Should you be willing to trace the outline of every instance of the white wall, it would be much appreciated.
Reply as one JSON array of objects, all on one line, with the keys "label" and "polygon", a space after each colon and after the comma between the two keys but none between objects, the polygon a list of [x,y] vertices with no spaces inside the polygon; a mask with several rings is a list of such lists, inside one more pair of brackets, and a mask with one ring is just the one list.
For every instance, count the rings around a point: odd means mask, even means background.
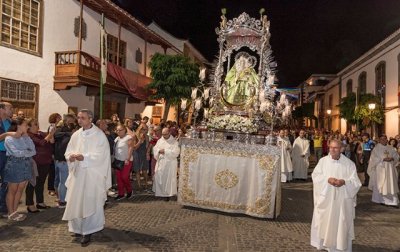
[{"label": "white wall", "polygon": [[[375,94],[375,68],[380,62],[385,61],[386,63],[386,85],[385,106],[388,107],[398,106],[398,87],[399,83],[398,76],[399,75],[398,68],[398,56],[400,53],[400,41],[397,41],[349,73],[342,76],[342,97],[347,96],[346,91],[346,84],[349,79],[353,79],[353,92],[355,92],[358,85],[358,77],[364,70],[367,74],[367,93]],[[396,109],[385,113],[385,131],[388,137],[393,137],[398,134],[399,117]],[[342,132],[346,132],[346,125],[343,119],[342,122]]]},{"label": "white wall", "polygon": [[[43,2],[43,53],[41,57],[35,56],[15,50],[0,46],[0,57],[2,64],[0,66],[0,77],[35,83],[40,85],[39,95],[38,118],[40,124],[42,128],[46,128],[48,124],[48,116],[52,113],[56,112],[62,114],[67,113],[68,106],[83,108],[94,109],[94,100],[90,97],[86,96],[86,87],[80,87],[58,92],[53,89],[53,80],[55,65],[55,52],[60,51],[78,50],[78,39],[74,34],[74,19],[80,15],[80,5],[79,1],[66,0],[47,0]],[[83,16],[87,29],[87,39],[82,41],[82,51],[98,57],[100,48],[99,42],[100,32],[99,24],[101,15],[85,6]],[[127,42],[127,69],[144,74],[144,58],[141,65],[135,62],[135,54],[138,47],[140,47],[144,57],[144,42],[141,38],[125,29],[121,29],[121,39]],[[127,115],[132,115],[135,113],[142,113],[144,109],[144,105],[132,104],[126,104],[126,111]],[[105,23],[107,32],[117,37],[118,35],[118,25],[106,19]],[[161,46],[148,44],[148,56],[156,51],[163,52]]]}]

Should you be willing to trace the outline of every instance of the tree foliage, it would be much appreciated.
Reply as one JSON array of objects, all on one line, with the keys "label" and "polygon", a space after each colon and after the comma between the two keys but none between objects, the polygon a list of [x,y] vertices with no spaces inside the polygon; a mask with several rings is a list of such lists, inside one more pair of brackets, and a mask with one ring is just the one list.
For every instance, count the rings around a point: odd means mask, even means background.
[{"label": "tree foliage", "polygon": [[300,106],[296,107],[294,111],[292,113],[292,117],[295,119],[300,119],[305,117],[314,119],[316,118],[314,114],[314,103],[303,103],[302,106]]},{"label": "tree foliage", "polygon": [[[372,94],[364,94],[366,95],[361,95],[358,107],[355,110],[355,119],[358,120],[362,121],[363,125],[367,126],[371,125],[371,122],[374,122],[378,124],[382,124],[384,119],[384,111],[381,105],[380,104],[380,99],[379,97]],[[374,110],[370,110],[367,106],[371,103],[375,103],[376,104],[376,108]]]},{"label": "tree foliage", "polygon": [[341,99],[341,103],[338,105],[340,113],[340,117],[344,119],[348,122],[352,124],[356,124],[355,113],[356,97],[355,93],[350,93],[345,97]]},{"label": "tree foliage", "polygon": [[191,88],[197,86],[199,82],[199,66],[191,61],[189,58],[181,55],[168,55],[157,53],[152,56],[149,65],[151,72],[151,76],[153,80],[148,87],[156,92],[150,97],[153,99],[165,99],[165,107],[163,119],[166,119],[171,105],[176,105],[180,102],[181,98],[190,98],[191,92]]},{"label": "tree foliage", "polygon": [[[359,97],[358,105],[356,109],[356,97],[355,93],[352,93],[342,99],[341,102],[338,106],[340,110],[340,117],[346,120],[352,124],[356,124],[358,120],[365,126],[370,126],[372,121],[380,125],[383,122],[384,114],[383,108],[380,104],[380,100],[378,96],[371,94],[361,94]],[[371,103],[375,103],[377,107],[373,110],[370,110],[368,106]]]}]

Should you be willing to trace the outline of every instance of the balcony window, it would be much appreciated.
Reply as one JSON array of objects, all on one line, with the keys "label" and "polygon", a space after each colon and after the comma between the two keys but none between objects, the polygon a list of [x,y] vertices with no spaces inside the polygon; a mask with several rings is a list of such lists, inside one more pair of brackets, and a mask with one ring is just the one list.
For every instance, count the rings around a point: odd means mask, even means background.
[{"label": "balcony window", "polygon": [[118,38],[108,34],[107,37],[107,53],[108,61],[118,65],[122,67],[126,68],[126,42],[125,42],[121,40],[119,42],[119,62],[117,62],[118,60]]}]

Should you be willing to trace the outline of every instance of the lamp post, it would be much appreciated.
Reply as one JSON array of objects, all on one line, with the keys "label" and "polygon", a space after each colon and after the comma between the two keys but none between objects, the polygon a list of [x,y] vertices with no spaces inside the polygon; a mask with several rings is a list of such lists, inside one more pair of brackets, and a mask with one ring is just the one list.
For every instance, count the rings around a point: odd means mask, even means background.
[{"label": "lamp post", "polygon": [[331,128],[331,116],[332,110],[330,109],[329,108],[326,112],[328,116],[328,129],[330,132]]},{"label": "lamp post", "polygon": [[[370,110],[370,114],[371,116],[374,109],[375,111],[376,105],[375,103],[374,103],[369,103],[368,105],[368,109]],[[372,139],[374,139],[375,127],[374,128],[375,124],[372,120],[371,127],[372,127],[371,132],[372,130],[371,135]]]}]

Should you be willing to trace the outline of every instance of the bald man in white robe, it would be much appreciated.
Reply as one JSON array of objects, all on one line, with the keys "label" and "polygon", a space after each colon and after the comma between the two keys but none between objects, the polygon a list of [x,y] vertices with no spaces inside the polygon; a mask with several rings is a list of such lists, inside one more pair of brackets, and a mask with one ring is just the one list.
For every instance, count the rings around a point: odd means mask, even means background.
[{"label": "bald man in white robe", "polygon": [[340,152],[342,144],[339,140],[331,140],[329,148],[329,155],[320,159],[312,174],[314,194],[314,208],[311,229],[311,245],[319,250],[323,249],[330,251],[352,251],[352,241],[355,237],[354,232],[354,226],[356,199],[357,193],[361,186],[361,183],[357,175],[356,167],[354,163]]}]

